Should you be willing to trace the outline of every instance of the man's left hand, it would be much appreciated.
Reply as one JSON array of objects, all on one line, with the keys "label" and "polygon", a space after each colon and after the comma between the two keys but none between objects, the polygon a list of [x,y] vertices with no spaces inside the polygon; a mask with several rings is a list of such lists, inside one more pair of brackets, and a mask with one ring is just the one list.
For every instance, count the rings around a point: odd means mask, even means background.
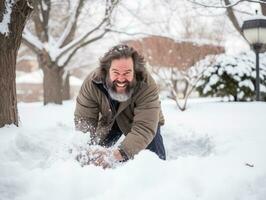
[{"label": "man's left hand", "polygon": [[92,159],[91,163],[95,165],[96,166],[100,166],[104,168],[104,169],[109,168],[111,168],[113,163],[118,162],[123,160],[123,158],[118,149],[114,149],[112,150],[105,148],[106,149],[96,150],[95,150],[89,153],[92,157]]}]

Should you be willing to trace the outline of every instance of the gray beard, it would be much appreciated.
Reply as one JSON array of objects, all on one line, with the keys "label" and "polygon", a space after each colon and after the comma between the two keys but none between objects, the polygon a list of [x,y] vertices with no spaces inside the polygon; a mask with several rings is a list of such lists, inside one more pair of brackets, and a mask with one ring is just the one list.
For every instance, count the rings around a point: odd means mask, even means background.
[{"label": "gray beard", "polygon": [[133,93],[133,89],[129,89],[131,90],[128,92],[122,93],[118,93],[114,91],[110,88],[108,86],[108,92],[110,96],[113,100],[115,100],[119,102],[124,102],[131,98],[131,97]]}]

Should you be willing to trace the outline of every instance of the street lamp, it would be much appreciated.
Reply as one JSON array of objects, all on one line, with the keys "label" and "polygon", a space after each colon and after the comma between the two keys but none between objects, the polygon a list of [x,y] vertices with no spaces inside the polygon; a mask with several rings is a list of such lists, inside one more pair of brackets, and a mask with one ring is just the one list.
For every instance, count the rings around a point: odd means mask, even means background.
[{"label": "street lamp", "polygon": [[253,49],[256,55],[256,88],[255,86],[256,92],[256,101],[260,101],[260,86],[259,67],[259,53],[265,48],[266,40],[266,17],[264,16],[260,16],[256,15],[256,16],[250,19],[244,21],[242,26],[242,30],[245,37]]}]

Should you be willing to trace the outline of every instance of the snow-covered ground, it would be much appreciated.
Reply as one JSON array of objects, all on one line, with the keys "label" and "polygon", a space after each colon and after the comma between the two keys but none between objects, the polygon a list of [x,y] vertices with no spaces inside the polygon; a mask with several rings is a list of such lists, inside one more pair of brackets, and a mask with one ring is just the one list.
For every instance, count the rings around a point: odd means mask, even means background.
[{"label": "snow-covered ground", "polygon": [[166,124],[162,130],[167,151],[168,161],[159,160],[156,155],[146,150],[137,155],[135,159],[111,169],[104,170],[100,167],[90,166],[81,167],[79,163],[74,159],[74,152],[70,153],[70,149],[77,149],[79,145],[86,144],[86,135],[75,132],[73,126],[73,115],[74,105],[73,101],[64,102],[64,106],[49,105],[44,107],[41,103],[19,104],[20,127],[8,126],[0,129],[0,200],[7,200],[87,200],[112,200],[144,199],[189,200],[201,199],[206,200],[264,200],[266,196],[266,103],[259,102],[237,103],[218,102],[214,99],[198,99],[189,101],[187,110],[183,113],[177,109],[174,102],[167,100],[161,101],[166,120]]}]

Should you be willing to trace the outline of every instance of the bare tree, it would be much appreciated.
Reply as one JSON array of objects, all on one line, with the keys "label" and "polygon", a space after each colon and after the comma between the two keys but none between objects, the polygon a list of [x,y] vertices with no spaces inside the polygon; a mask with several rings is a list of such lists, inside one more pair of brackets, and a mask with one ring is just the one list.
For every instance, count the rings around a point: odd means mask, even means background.
[{"label": "bare tree", "polygon": [[15,78],[16,60],[18,49],[21,43],[22,36],[22,32],[26,21],[32,10],[32,0],[0,0],[0,95],[1,93],[0,102],[0,128],[7,124],[14,124],[18,126],[18,115],[17,106],[16,87]]},{"label": "bare tree", "polygon": [[181,111],[185,111],[187,107],[187,103],[190,96],[194,90],[197,84],[200,80],[203,73],[215,62],[217,55],[209,55],[208,58],[208,64],[204,65],[201,64],[200,59],[199,57],[196,63],[196,59],[194,65],[189,68],[184,69],[172,68],[174,67],[166,68],[152,68],[153,72],[156,76],[159,81],[161,86],[166,88],[162,88],[162,91],[166,89],[169,93],[167,97],[173,100],[174,100],[177,106]]},{"label": "bare tree", "polygon": [[239,4],[248,2],[251,3],[258,3],[260,6],[262,15],[266,15],[266,1],[264,0],[238,0],[234,1],[230,0],[212,1],[206,0],[208,1],[198,0],[186,0],[188,1],[201,6],[211,8],[224,8],[226,9],[226,13],[233,26],[242,37],[246,40],[241,29],[241,26],[240,21],[236,15],[236,12],[238,12],[238,10],[234,9]]},{"label": "bare tree", "polygon": [[[67,1],[45,0],[36,0],[34,3],[34,7],[35,11],[32,20],[33,28],[27,27],[23,34],[23,42],[37,55],[39,66],[42,70],[44,75],[43,79],[44,97],[44,105],[51,103],[62,104],[62,101],[64,94],[68,94],[69,91],[63,92],[64,88],[68,90],[69,88],[69,80],[63,80],[70,77],[66,73],[65,68],[78,50],[104,37],[110,30],[112,12],[120,0],[105,0],[105,6],[102,10],[102,15],[100,20],[96,20],[92,15],[90,20],[94,22],[94,26],[83,27],[83,32],[78,36],[77,32],[78,24],[82,11],[82,9],[86,9],[86,6],[92,6],[94,5],[85,4],[86,0]],[[64,14],[62,5],[68,5],[65,12],[66,16],[60,16]],[[51,25],[56,19],[54,18],[59,18],[60,20],[57,25]],[[57,3],[59,6],[55,9],[54,9]],[[91,1],[90,4],[97,1]]]}]

